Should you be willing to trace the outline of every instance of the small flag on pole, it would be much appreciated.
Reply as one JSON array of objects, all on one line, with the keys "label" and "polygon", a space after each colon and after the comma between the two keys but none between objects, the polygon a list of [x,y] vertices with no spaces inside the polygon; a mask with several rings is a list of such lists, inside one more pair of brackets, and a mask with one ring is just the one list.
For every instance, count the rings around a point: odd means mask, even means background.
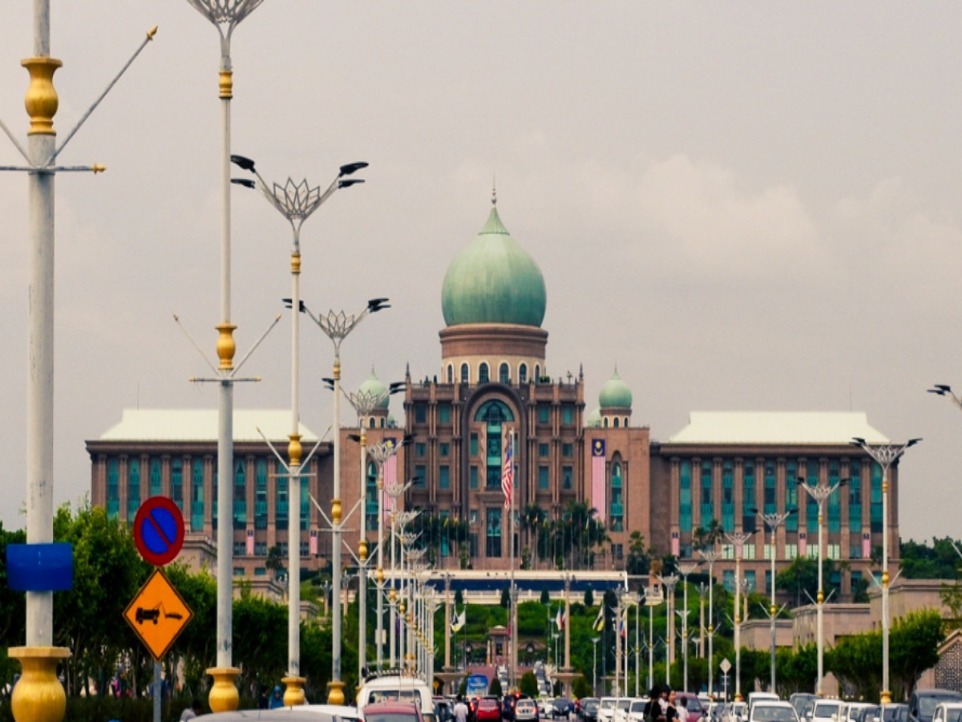
[{"label": "small flag on pole", "polygon": [[603,631],[605,624],[605,617],[604,612],[605,608],[603,604],[599,608],[598,614],[596,618],[593,623],[593,629],[598,632]]},{"label": "small flag on pole", "polygon": [[466,606],[459,615],[456,612],[454,619],[451,624],[451,632],[456,633],[462,629],[465,624],[466,620]]},{"label": "small flag on pole", "polygon": [[565,619],[565,615],[562,607],[558,609],[555,620],[556,627],[560,630],[564,629]]},{"label": "small flag on pole", "polygon": [[507,438],[506,449],[504,457],[501,481],[502,489],[504,496],[504,509],[510,509],[512,505],[513,483],[514,474],[513,469],[514,462],[513,457],[513,432],[507,431]]}]

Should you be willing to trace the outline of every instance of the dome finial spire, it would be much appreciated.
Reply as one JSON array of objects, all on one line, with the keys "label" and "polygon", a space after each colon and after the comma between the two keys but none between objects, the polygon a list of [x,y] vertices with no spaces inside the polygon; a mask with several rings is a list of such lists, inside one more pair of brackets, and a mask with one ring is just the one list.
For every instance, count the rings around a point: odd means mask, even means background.
[{"label": "dome finial spire", "polygon": [[496,206],[497,202],[496,181],[496,174],[497,173],[493,172],[492,179],[492,193],[491,200],[492,206]]}]

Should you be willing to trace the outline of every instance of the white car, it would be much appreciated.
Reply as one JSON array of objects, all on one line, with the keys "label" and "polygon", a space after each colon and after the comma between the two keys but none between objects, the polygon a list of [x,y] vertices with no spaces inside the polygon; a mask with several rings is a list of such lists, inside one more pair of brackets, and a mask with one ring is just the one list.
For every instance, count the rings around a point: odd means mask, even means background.
[{"label": "white car", "polygon": [[596,717],[599,722],[613,722],[615,711],[617,704],[618,698],[614,697],[601,697],[599,701]]},{"label": "white car", "polygon": [[813,707],[809,722],[836,722],[838,714],[842,711],[843,703],[838,699],[831,700],[819,699]]},{"label": "white car", "polygon": [[859,702],[851,702],[846,705],[844,712],[845,716],[844,720],[848,722],[861,722],[863,716],[866,710],[876,710],[879,706],[871,703]]},{"label": "white car", "polygon": [[628,722],[645,722],[644,710],[650,699],[646,697],[641,698],[633,698],[631,701],[628,712],[627,717]]},{"label": "white car", "polygon": [[750,706],[748,718],[748,722],[800,722],[797,713],[792,705],[788,701],[764,699],[766,700],[757,700]]},{"label": "white car", "polygon": [[932,718],[932,722],[962,722],[962,703],[954,702],[944,702],[937,705]]}]

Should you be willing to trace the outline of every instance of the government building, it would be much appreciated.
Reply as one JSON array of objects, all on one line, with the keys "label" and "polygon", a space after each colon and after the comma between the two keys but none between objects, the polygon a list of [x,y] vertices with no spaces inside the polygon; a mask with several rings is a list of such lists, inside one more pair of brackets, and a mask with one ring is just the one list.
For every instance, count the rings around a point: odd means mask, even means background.
[{"label": "government building", "polygon": [[[883,470],[850,440],[860,436],[872,444],[888,443],[861,412],[691,412],[689,424],[659,442],[632,410],[632,391],[614,369],[596,399],[585,399],[585,375],[552,376],[544,321],[548,293],[538,264],[508,232],[493,201],[487,220],[438,280],[445,327],[441,329],[439,367],[405,375],[402,423],[390,416],[390,390],[373,375],[349,398],[356,414],[338,432],[342,508],[345,544],[357,555],[367,554],[406,510],[421,512],[411,524],[434,569],[502,572],[507,569],[625,572],[640,541],[653,557],[699,558],[695,550],[707,532],[752,532],[739,552],[721,536],[713,575],[733,587],[737,552],[750,587],[769,589],[772,563],[781,571],[797,557],[817,555],[820,508],[799,484],[841,486],[824,502],[823,555],[840,563],[831,584],[843,601],[865,587],[883,532]],[[186,554],[210,558],[223,510],[217,509],[217,412],[204,410],[124,410],[118,424],[86,443],[92,465],[91,500],[129,524],[143,500],[157,494],[169,496],[182,508],[187,530]],[[286,561],[289,543],[288,478],[270,444],[285,456],[291,419],[288,410],[235,410],[232,526],[235,576],[268,578],[267,555],[275,546]],[[323,570],[330,565],[334,443],[321,441],[301,479],[299,544],[304,572]],[[888,481],[889,549],[898,554],[898,468],[893,464]],[[789,510],[789,515],[772,535],[760,515]],[[304,452],[316,445],[318,434],[301,426]],[[506,508],[505,482],[510,484],[511,506]]]}]

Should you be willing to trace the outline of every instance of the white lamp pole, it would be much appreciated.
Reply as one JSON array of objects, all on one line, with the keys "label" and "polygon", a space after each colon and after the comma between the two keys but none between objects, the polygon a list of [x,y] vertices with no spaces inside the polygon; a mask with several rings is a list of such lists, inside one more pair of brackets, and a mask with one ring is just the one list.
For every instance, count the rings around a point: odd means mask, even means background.
[{"label": "white lamp pole", "polygon": [[740,589],[741,585],[740,564],[744,544],[751,536],[752,532],[734,532],[725,534],[727,541],[734,547],[735,565],[735,593],[733,623],[734,627],[734,641],[736,661],[735,666],[735,686],[734,701],[742,701],[740,686],[740,651],[741,647],[740,634]]},{"label": "white lamp pole", "polygon": [[674,655],[674,623],[673,604],[675,589],[680,577],[675,573],[662,578],[662,583],[664,587],[664,593],[666,601],[666,654],[665,658],[666,662],[666,683],[670,688],[671,684],[671,666]]},{"label": "white lamp pole", "polygon": [[897,462],[907,448],[919,442],[922,438],[914,438],[903,444],[872,444],[859,437],[853,437],[852,444],[862,449],[882,468],[883,475],[882,480],[883,552],[881,582],[883,638],[883,647],[881,704],[891,704],[891,692],[889,684],[889,643],[890,631],[889,608],[889,583],[888,560],[889,556],[888,503],[889,471],[891,466]]},{"label": "white lamp pole", "polygon": [[713,661],[713,637],[714,633],[713,620],[713,589],[714,583],[713,568],[714,564],[720,556],[720,553],[714,548],[706,550],[700,550],[699,553],[708,565],[709,569],[709,578],[708,593],[709,597],[708,608],[708,626],[707,630],[708,640],[708,696],[713,699],[713,678],[714,674]]},{"label": "white lamp pole", "polygon": [[291,298],[287,299],[291,312],[291,428],[288,447],[289,511],[288,540],[289,592],[288,631],[288,675],[282,680],[286,686],[284,701],[286,706],[305,704],[304,679],[300,674],[300,594],[301,458],[302,450],[299,429],[299,314],[302,308],[299,279],[301,270],[300,232],[304,223],[336,190],[362,181],[343,178],[367,166],[367,163],[355,163],[341,167],[338,175],[325,191],[309,185],[306,179],[296,184],[289,176],[284,186],[276,183],[269,186],[257,171],[253,160],[234,154],[230,160],[239,167],[253,174],[257,181],[244,180],[234,181],[244,186],[256,188],[290,224],[293,237],[291,255]]},{"label": "white lamp pole", "polygon": [[688,692],[688,654],[689,650],[688,629],[687,623],[688,617],[688,576],[696,570],[698,566],[698,562],[684,562],[676,565],[676,569],[682,577],[683,591],[682,635],[683,649],[683,691]]},{"label": "white lamp pole", "polygon": [[220,37],[221,60],[219,72],[219,97],[221,101],[222,136],[221,157],[221,192],[222,208],[221,231],[221,293],[220,300],[221,322],[215,327],[219,334],[216,346],[219,359],[220,386],[219,405],[218,466],[217,593],[216,666],[206,671],[215,679],[209,694],[209,704],[213,711],[237,710],[240,696],[234,682],[241,671],[232,664],[233,536],[232,514],[233,510],[233,359],[236,348],[233,332],[237,328],[231,321],[231,264],[230,193],[231,101],[233,95],[232,68],[230,49],[231,36],[237,25],[259,6],[263,0],[187,0],[191,5],[214,25]]},{"label": "white lamp pole", "polygon": [[[368,301],[366,308],[355,314],[347,314],[343,311],[336,312],[332,310],[325,315],[316,316],[304,305],[303,309],[334,345],[333,378],[324,380],[334,391],[333,414],[333,485],[331,506],[332,544],[332,574],[334,599],[339,602],[334,607],[332,619],[332,678],[329,683],[328,704],[344,704],[344,686],[341,676],[341,647],[342,615],[340,603],[341,589],[341,576],[342,508],[340,494],[340,380],[341,376],[340,347],[344,340],[367,315],[389,307],[386,298],[376,298]],[[294,497],[292,492],[290,505],[294,508]],[[348,181],[340,181],[341,186],[346,185]]]},{"label": "white lamp pole", "polygon": [[770,601],[769,611],[770,617],[770,692],[776,692],[776,618],[779,610],[776,605],[776,595],[775,582],[776,568],[775,564],[777,544],[776,531],[795,510],[791,509],[780,513],[776,512],[766,513],[756,510],[762,520],[769,528],[771,532],[770,555],[771,560]]}]

